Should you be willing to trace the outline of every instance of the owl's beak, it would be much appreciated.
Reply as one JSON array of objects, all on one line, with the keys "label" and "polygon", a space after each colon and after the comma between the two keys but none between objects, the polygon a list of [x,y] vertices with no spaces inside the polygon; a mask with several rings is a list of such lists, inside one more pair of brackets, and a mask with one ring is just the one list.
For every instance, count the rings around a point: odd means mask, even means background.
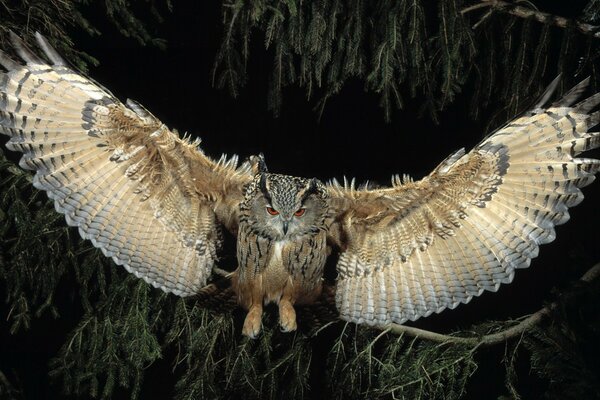
[{"label": "owl's beak", "polygon": [[282,226],[282,228],[284,235],[287,234],[288,228],[288,221],[283,221]]}]

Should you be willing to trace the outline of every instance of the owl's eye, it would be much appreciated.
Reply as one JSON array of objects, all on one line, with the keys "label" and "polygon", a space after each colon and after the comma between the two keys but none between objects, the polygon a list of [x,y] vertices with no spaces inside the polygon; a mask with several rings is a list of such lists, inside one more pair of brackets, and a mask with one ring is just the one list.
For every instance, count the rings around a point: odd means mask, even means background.
[{"label": "owl's eye", "polygon": [[278,215],[279,213],[278,211],[271,207],[266,207],[267,212],[271,215]]},{"label": "owl's eye", "polygon": [[294,214],[296,217],[300,217],[305,214],[306,209],[304,208],[300,208],[302,209],[298,209]]}]

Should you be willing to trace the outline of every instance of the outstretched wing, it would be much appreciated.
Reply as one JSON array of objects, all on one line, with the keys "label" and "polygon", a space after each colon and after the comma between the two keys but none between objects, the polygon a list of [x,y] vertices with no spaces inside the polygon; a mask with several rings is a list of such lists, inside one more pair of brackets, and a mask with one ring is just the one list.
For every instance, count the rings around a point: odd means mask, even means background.
[{"label": "outstretched wing", "polygon": [[569,220],[568,208],[576,205],[584,198],[579,188],[589,185],[600,168],[600,160],[576,157],[579,153],[600,146],[600,134],[587,131],[600,122],[600,111],[589,113],[600,101],[599,93],[571,107],[587,85],[587,79],[549,108],[538,107],[528,114],[513,121],[483,141],[468,153],[460,151],[451,156],[420,182],[403,182],[394,178],[392,188],[372,190],[359,190],[334,183],[329,187],[335,219],[330,232],[330,241],[338,246],[341,254],[337,265],[338,275],[335,303],[343,319],[359,323],[376,324],[401,323],[465,303],[485,290],[496,291],[501,283],[511,283],[516,268],[526,268],[538,253],[539,245],[550,242],[556,237],[554,227]]},{"label": "outstretched wing", "polygon": [[232,230],[237,229],[237,206],[242,197],[243,185],[252,178],[247,165],[236,168],[237,159],[213,161],[198,149],[198,143],[181,139],[141,106],[129,100],[125,106],[107,90],[71,69],[38,33],[36,39],[52,65],[36,56],[16,35],[11,34],[15,50],[26,64],[20,64],[0,51],[0,63],[8,72],[0,72],[0,132],[11,136],[7,148],[24,152],[19,165],[35,171],[34,186],[46,191],[70,225],[77,226],[82,237],[89,240],[117,263],[154,286],[181,296],[192,295],[205,285],[217,257],[217,251],[221,243],[221,224]]}]

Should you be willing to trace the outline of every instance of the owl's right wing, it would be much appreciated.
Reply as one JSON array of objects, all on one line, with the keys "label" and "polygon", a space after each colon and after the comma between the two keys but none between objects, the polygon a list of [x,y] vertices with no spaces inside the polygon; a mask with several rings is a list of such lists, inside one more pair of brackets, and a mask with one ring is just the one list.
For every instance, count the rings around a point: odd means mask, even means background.
[{"label": "owl's right wing", "polygon": [[200,151],[197,144],[180,138],[140,105],[128,100],[125,106],[107,90],[69,67],[41,35],[37,34],[38,43],[51,64],[38,57],[15,35],[10,34],[15,50],[26,64],[21,64],[0,51],[0,63],[8,72],[0,72],[0,132],[11,136],[7,148],[25,153],[19,162],[22,167],[36,171],[33,182],[35,187],[46,191],[58,211],[64,214],[69,225],[77,226],[82,237],[89,240],[117,263],[154,286],[181,296],[193,295],[205,285],[214,265],[221,242],[221,225],[233,231],[237,229],[238,205],[243,195],[243,186],[252,178],[247,163],[238,168],[236,159],[214,161]]},{"label": "owl's right wing", "polygon": [[496,291],[501,284],[512,282],[515,269],[528,267],[532,258],[538,255],[539,246],[555,239],[554,227],[569,220],[568,208],[576,205],[584,198],[579,188],[591,183],[600,168],[600,160],[576,157],[582,152],[600,146],[600,133],[587,131],[600,122],[600,111],[590,112],[600,101],[600,93],[572,106],[587,85],[585,81],[548,109],[541,105],[528,114],[513,121],[483,141],[470,152],[459,151],[439,165],[430,175],[417,182],[396,180],[392,188],[376,189],[356,189],[333,184],[328,187],[335,220],[331,226],[329,241],[338,247],[340,255],[337,267],[336,304],[342,318],[353,322],[382,325],[389,323],[402,323],[466,303],[486,290]]}]

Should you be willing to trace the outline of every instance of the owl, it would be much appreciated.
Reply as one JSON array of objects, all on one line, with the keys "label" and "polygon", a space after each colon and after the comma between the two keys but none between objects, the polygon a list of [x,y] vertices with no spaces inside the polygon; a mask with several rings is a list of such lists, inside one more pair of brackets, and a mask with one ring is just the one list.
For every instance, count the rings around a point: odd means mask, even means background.
[{"label": "owl", "polygon": [[591,183],[600,167],[600,160],[577,157],[580,153],[600,146],[600,135],[588,130],[600,122],[600,111],[592,112],[600,102],[600,93],[579,101],[589,81],[583,81],[556,102],[547,105],[558,82],[557,78],[532,110],[494,132],[468,152],[458,150],[420,181],[393,177],[390,187],[356,187],[353,183],[300,178],[269,172],[261,154],[239,164],[237,157],[213,159],[203,153],[197,141],[179,137],[141,105],[128,99],[124,104],[103,87],[69,67],[41,35],[35,35],[45,58],[41,58],[14,34],[10,34],[18,60],[0,51],[0,64],[7,70],[0,73],[0,132],[10,136],[7,148],[24,153],[19,165],[34,171],[33,186],[46,192],[71,226],[119,265],[155,287],[178,296],[192,296],[200,292],[220,269],[225,235],[236,237],[237,269],[226,275],[239,305],[247,311],[241,333],[254,338],[260,333],[263,305],[276,303],[282,331],[297,330],[295,304],[313,304],[322,292],[324,269],[328,257],[336,257],[335,306],[343,320],[374,326],[400,324],[453,308],[512,280],[516,269],[528,267],[542,245],[555,239],[554,227],[569,220],[568,209],[583,200],[581,188]]}]

